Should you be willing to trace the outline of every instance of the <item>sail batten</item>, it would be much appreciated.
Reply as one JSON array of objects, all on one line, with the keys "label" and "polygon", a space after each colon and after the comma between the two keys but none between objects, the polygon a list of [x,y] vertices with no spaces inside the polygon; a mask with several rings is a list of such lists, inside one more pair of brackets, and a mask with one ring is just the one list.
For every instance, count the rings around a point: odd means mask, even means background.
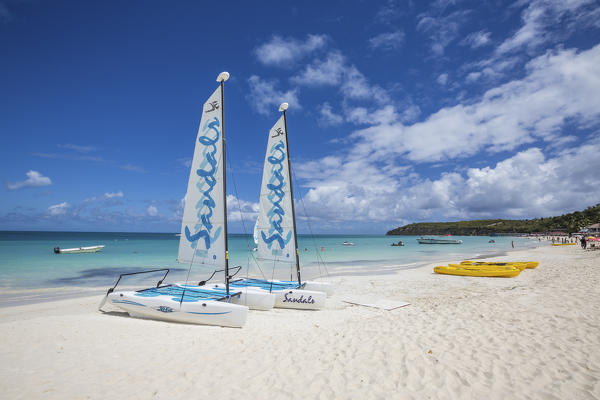
[{"label": "sail batten", "polygon": [[289,171],[289,159],[285,121],[282,115],[269,132],[269,136],[263,171],[257,227],[258,245],[258,258],[264,260],[272,260],[285,263],[296,263],[295,244],[296,240],[292,210],[292,201]]},{"label": "sail batten", "polygon": [[225,266],[226,234],[223,194],[224,186],[223,161],[223,117],[222,110],[223,104],[222,91],[219,86],[213,93],[203,106],[203,112],[197,136],[188,184],[182,221],[178,257],[179,263],[209,265],[220,268]]}]

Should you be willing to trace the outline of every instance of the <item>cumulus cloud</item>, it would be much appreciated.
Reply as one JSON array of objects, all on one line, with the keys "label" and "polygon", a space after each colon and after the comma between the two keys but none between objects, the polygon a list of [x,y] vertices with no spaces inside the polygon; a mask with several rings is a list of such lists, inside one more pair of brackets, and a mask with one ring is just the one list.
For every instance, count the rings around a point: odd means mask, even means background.
[{"label": "cumulus cloud", "polygon": [[248,79],[249,89],[248,100],[253,107],[259,114],[268,115],[272,115],[273,113],[282,102],[286,102],[290,104],[290,108],[294,108],[299,109],[301,106],[295,89],[286,91],[276,89],[277,81],[271,80],[264,80],[254,74]]},{"label": "cumulus cloud", "polygon": [[259,203],[250,202],[240,199],[233,195],[227,195],[227,202],[228,222],[235,222],[244,221],[247,230],[253,230],[253,225],[258,215],[259,207]]},{"label": "cumulus cloud", "polygon": [[531,50],[541,45],[554,40],[559,40],[580,28],[593,24],[597,26],[600,18],[600,9],[596,0],[534,0],[528,4],[521,16],[523,24],[512,36],[499,45],[496,50],[499,55],[524,48]]},{"label": "cumulus cloud", "polygon": [[70,206],[67,202],[65,202],[58,204],[49,206],[48,209],[48,214],[51,216],[58,216],[66,214],[67,211]]},{"label": "cumulus cloud", "polygon": [[321,220],[379,222],[394,224],[390,221],[412,221],[431,218],[482,218],[499,217],[523,218],[561,214],[567,210],[580,209],[596,203],[600,195],[600,176],[592,174],[581,175],[581,169],[577,167],[584,165],[591,170],[600,168],[600,144],[589,143],[579,147],[570,148],[551,158],[546,158],[540,149],[534,147],[523,151],[492,166],[468,169],[464,172],[446,172],[435,180],[419,178],[409,167],[398,168],[388,164],[380,164],[374,160],[345,157],[329,157],[301,165],[297,169],[309,188],[302,200],[310,216]]},{"label": "cumulus cloud", "polygon": [[564,50],[544,55],[532,60],[527,66],[528,74],[523,79],[510,82],[487,91],[480,100],[471,104],[443,108],[423,121],[412,125],[405,125],[400,122],[376,125],[353,133],[359,141],[354,150],[359,154],[372,154],[382,157],[400,155],[417,162],[429,162],[470,156],[482,150],[493,152],[512,150],[522,145],[540,140],[553,141],[566,121],[584,126],[597,120],[600,110],[595,106],[600,103],[600,70],[596,67],[600,62],[600,44],[590,50],[578,53],[573,50]]},{"label": "cumulus cloud", "polygon": [[7,188],[10,190],[16,190],[28,187],[34,187],[47,186],[53,184],[50,178],[44,176],[40,173],[33,170],[31,170],[26,173],[27,178],[26,180],[14,183],[7,183]]},{"label": "cumulus cloud", "polygon": [[336,86],[340,84],[346,69],[345,63],[346,63],[345,57],[338,51],[333,51],[328,54],[325,59],[318,59],[314,61],[309,65],[298,75],[292,77],[291,81],[296,84],[307,86]]},{"label": "cumulus cloud", "polygon": [[386,51],[390,51],[399,49],[402,45],[404,41],[405,34],[401,31],[394,31],[392,32],[383,33],[369,39],[369,45],[371,49],[378,49]]},{"label": "cumulus cloud", "polygon": [[156,206],[150,205],[147,209],[146,211],[149,216],[154,217],[158,215],[158,210]]},{"label": "cumulus cloud", "polygon": [[255,54],[260,63],[266,65],[273,65],[280,66],[286,64],[292,63],[315,51],[324,47],[327,42],[327,35],[313,35],[309,34],[304,41],[292,38],[283,38],[279,36],[273,36],[271,40],[255,49]]},{"label": "cumulus cloud", "polygon": [[448,80],[448,74],[446,73],[441,73],[436,80],[438,84],[442,85],[442,86],[446,85],[446,84]]},{"label": "cumulus cloud", "polygon": [[[390,221],[411,221],[434,218],[485,218],[498,216],[520,218],[555,215],[596,204],[600,196],[600,175],[582,174],[582,170],[592,171],[600,169],[600,146],[597,135],[577,147],[570,141],[569,129],[590,128],[600,123],[600,69],[600,45],[586,51],[560,50],[537,57],[527,64],[525,76],[489,90],[477,101],[440,109],[421,122],[410,124],[400,122],[400,117],[394,108],[381,107],[378,114],[359,107],[347,109],[346,118],[354,123],[371,125],[353,133],[350,138],[352,145],[338,154],[295,165],[297,176],[302,179],[303,201],[310,216],[325,221],[368,221],[395,225]],[[437,161],[451,160],[455,163],[462,158],[483,152],[496,153],[520,148],[525,149],[493,165],[448,171],[435,178],[425,178],[416,173],[414,162],[430,165]],[[562,142],[559,152],[549,143]]]},{"label": "cumulus cloud", "polygon": [[344,118],[340,115],[336,114],[329,103],[325,102],[319,108],[319,112],[320,116],[319,119],[319,123],[324,126],[330,126],[339,125],[344,122]]},{"label": "cumulus cloud", "polygon": [[345,99],[362,100],[372,100],[379,103],[391,101],[386,91],[377,85],[370,84],[365,76],[353,65],[349,64],[344,56],[338,51],[332,51],[323,59],[318,59],[307,65],[301,73],[291,78],[291,82],[298,85],[311,87],[326,86],[338,86],[342,95]]}]

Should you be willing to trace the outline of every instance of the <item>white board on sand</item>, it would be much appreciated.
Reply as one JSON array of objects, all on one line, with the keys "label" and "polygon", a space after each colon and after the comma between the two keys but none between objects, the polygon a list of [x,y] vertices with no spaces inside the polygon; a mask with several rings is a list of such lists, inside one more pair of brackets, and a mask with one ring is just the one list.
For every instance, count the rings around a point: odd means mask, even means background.
[{"label": "white board on sand", "polygon": [[351,297],[342,300],[343,302],[356,305],[381,309],[389,311],[409,305],[411,303],[405,302],[386,299],[374,299],[355,297]]}]

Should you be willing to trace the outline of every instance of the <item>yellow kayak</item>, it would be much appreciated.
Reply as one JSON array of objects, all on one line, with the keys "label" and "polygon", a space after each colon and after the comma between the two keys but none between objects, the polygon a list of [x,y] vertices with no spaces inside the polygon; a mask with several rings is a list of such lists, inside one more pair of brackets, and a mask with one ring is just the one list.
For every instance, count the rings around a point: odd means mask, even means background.
[{"label": "yellow kayak", "polygon": [[536,268],[540,263],[536,261],[514,262],[490,262],[468,261],[463,261],[459,264],[464,265],[486,265],[509,266],[513,266],[517,267],[522,270],[526,268],[532,269]]},{"label": "yellow kayak", "polygon": [[521,271],[519,269],[511,267],[505,267],[499,266],[496,268],[485,268],[481,269],[474,266],[464,266],[460,267],[446,266],[434,266],[434,273],[440,274],[466,276],[491,277],[514,277],[519,275]]},{"label": "yellow kayak", "polygon": [[555,243],[551,245],[554,246],[563,246],[572,245],[576,245],[576,243]]},{"label": "yellow kayak", "polygon": [[519,269],[517,270],[522,271],[526,268],[526,264],[518,264],[514,263],[508,264],[509,263],[497,264],[466,264],[460,263],[462,264],[449,264],[449,266],[457,268],[467,268],[471,269],[475,268],[486,269],[496,269],[502,267],[509,267]]}]

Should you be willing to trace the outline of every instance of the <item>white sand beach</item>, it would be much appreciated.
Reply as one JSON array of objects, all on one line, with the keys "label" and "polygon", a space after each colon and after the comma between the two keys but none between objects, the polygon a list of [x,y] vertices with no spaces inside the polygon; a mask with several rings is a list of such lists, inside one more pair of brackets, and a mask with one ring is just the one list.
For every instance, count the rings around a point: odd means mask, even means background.
[{"label": "white sand beach", "polygon": [[[239,398],[262,399],[375,399],[600,399],[600,252],[584,252],[579,246],[547,247],[511,253],[495,260],[540,260],[538,269],[526,269],[517,278],[482,278],[433,275],[432,266],[400,271],[393,275],[333,277],[337,287],[325,310],[313,312],[276,309],[268,312],[251,311],[245,328],[238,329],[177,324],[131,318],[120,312],[102,314],[96,310],[100,296],[0,308],[0,399],[173,399]],[[409,306],[389,311],[347,304],[341,301],[349,296],[410,302]]]}]

